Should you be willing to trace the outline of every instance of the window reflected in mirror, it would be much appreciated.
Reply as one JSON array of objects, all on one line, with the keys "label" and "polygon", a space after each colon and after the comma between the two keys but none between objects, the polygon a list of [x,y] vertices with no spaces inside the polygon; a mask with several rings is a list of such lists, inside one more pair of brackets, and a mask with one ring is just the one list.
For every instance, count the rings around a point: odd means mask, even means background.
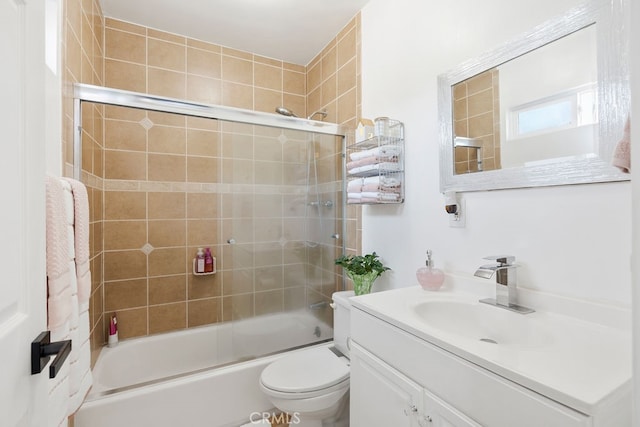
[{"label": "window reflected in mirror", "polygon": [[593,24],[502,64],[475,75],[452,86],[454,174],[463,174],[517,167],[532,166],[574,158],[595,157],[598,152],[598,110],[596,28]]}]

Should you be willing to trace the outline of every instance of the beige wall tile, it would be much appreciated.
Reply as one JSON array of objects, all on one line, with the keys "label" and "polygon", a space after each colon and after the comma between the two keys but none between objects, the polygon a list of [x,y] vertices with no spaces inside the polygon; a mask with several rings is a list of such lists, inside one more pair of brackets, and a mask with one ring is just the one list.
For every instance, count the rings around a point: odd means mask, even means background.
[{"label": "beige wall tile", "polygon": [[198,218],[217,218],[219,214],[219,195],[214,193],[187,193],[187,218],[197,219]]},{"label": "beige wall tile", "polygon": [[186,225],[184,220],[153,220],[148,222],[149,238],[148,242],[155,248],[168,247],[184,246],[186,242]]},{"label": "beige wall tile", "polygon": [[330,48],[327,52],[322,58],[322,77],[323,81],[327,79],[332,75],[336,73],[337,69],[337,50],[335,46]]},{"label": "beige wall tile", "polygon": [[469,117],[475,116],[489,112],[493,112],[493,94],[491,89],[487,89],[489,90],[480,91],[468,97],[468,111]]},{"label": "beige wall tile", "polygon": [[183,274],[179,275],[149,278],[149,304],[152,305],[184,301],[186,300],[186,288],[187,284],[186,275]]},{"label": "beige wall tile", "polygon": [[152,38],[149,38],[147,42],[148,50],[148,57],[147,64],[150,66],[172,70],[182,72],[186,71],[186,46],[183,44],[178,44]]},{"label": "beige wall tile", "polygon": [[255,273],[255,291],[257,292],[274,290],[283,288],[283,268],[281,264],[276,266],[272,266],[256,268]]},{"label": "beige wall tile", "polygon": [[278,139],[269,137],[255,137],[254,140],[253,154],[256,160],[272,161],[281,162],[283,159],[283,144]]},{"label": "beige wall tile", "polygon": [[339,39],[337,46],[337,67],[340,68],[356,56],[356,37],[357,31],[353,25],[351,29],[346,33],[343,38]]},{"label": "beige wall tile", "polygon": [[[131,338],[148,334],[148,326],[147,328],[148,321],[147,316],[149,308],[145,307],[141,308],[122,310],[117,312],[118,328],[118,334],[120,339],[124,339]],[[105,312],[105,318],[108,320],[113,313]],[[106,324],[105,328],[109,325],[107,320]]]},{"label": "beige wall tile", "polygon": [[115,250],[140,249],[147,241],[147,226],[145,221],[106,221],[104,224],[104,250]]},{"label": "beige wall tile", "polygon": [[274,162],[255,161],[255,182],[257,182],[268,185],[283,185],[283,169],[282,164]]},{"label": "beige wall tile", "polygon": [[255,270],[251,268],[246,268],[244,269],[240,269],[226,270],[221,272],[223,280],[223,293],[225,296],[249,293],[253,292],[254,288],[254,278]]},{"label": "beige wall tile", "polygon": [[[224,159],[222,162],[222,183],[247,184],[254,184],[254,166],[252,160],[244,160]],[[269,182],[262,180],[260,182],[267,185]]]},{"label": "beige wall tile", "polygon": [[187,38],[186,41],[187,46],[199,49],[205,50],[216,53],[221,53],[222,47],[218,45],[194,39]]},{"label": "beige wall tile", "polygon": [[150,192],[148,195],[148,200],[149,208],[148,215],[149,219],[180,219],[185,218],[186,209],[185,194],[181,192]]},{"label": "beige wall tile", "polygon": [[323,106],[329,104],[337,98],[337,75],[333,73],[329,78],[325,80],[321,86],[321,102]]},{"label": "beige wall tile", "polygon": [[149,333],[151,334],[182,329],[186,328],[186,302],[176,303],[152,306],[149,307]]},{"label": "beige wall tile", "polygon": [[223,81],[222,86],[222,104],[226,106],[249,109],[253,109],[253,87],[251,86],[231,82]]},{"label": "beige wall tile", "polygon": [[254,315],[254,293],[249,293],[251,294],[236,295],[223,298],[223,320],[225,321],[238,320],[251,317]]},{"label": "beige wall tile", "polygon": [[234,49],[222,46],[222,54],[225,55],[232,56],[238,58],[247,60],[252,61],[254,56],[252,53],[244,51]]},{"label": "beige wall tile", "polygon": [[291,110],[295,112],[302,117],[306,117],[307,115],[306,98],[307,97],[285,93],[283,95],[283,101],[282,105]]},{"label": "beige wall tile", "polygon": [[104,252],[104,281],[120,280],[136,278],[142,278],[147,276],[147,256],[139,250],[131,250],[127,251]]},{"label": "beige wall tile", "polygon": [[218,243],[218,229],[219,223],[217,219],[191,219],[187,221],[187,244],[191,246],[205,247],[214,245]]},{"label": "beige wall tile", "polygon": [[146,154],[138,152],[125,151],[105,150],[105,179],[137,180],[146,180]]},{"label": "beige wall tile", "polygon": [[188,302],[188,326],[191,327],[215,323],[222,321],[222,302],[221,298],[210,298],[206,299]]},{"label": "beige wall tile", "polygon": [[107,87],[145,93],[146,91],[146,67],[142,65],[114,60],[110,59],[106,59],[104,63],[105,71],[105,83]]},{"label": "beige wall tile", "polygon": [[215,131],[202,130],[189,128],[187,131],[187,153],[188,155],[216,157],[221,155],[220,145],[219,140],[220,134]]},{"label": "beige wall tile", "polygon": [[105,311],[118,311],[123,309],[139,307],[147,305],[147,278],[144,279],[130,280],[115,282],[106,282],[104,285],[104,307]]},{"label": "beige wall tile", "polygon": [[119,120],[105,120],[105,148],[111,149],[135,151],[145,151],[147,148],[147,132],[138,122],[130,122]]},{"label": "beige wall tile", "polygon": [[149,276],[162,276],[186,273],[185,263],[186,251],[184,247],[179,248],[162,248],[153,250],[149,255]]},{"label": "beige wall tile", "polygon": [[221,64],[222,62],[221,55],[218,53],[191,47],[187,48],[187,73],[216,79],[220,79],[222,77]]},{"label": "beige wall tile", "polygon": [[281,92],[283,87],[283,71],[281,66],[273,66],[260,63],[254,63],[254,80],[253,84],[257,87],[269,89]]},{"label": "beige wall tile", "polygon": [[148,93],[168,97],[183,99],[186,97],[186,77],[185,73],[167,70],[158,68],[148,67]]},{"label": "beige wall tile", "polygon": [[469,96],[480,91],[488,89],[492,87],[492,74],[490,69],[469,79],[466,82],[468,93]]},{"label": "beige wall tile", "polygon": [[107,27],[129,32],[145,36],[147,31],[146,27],[141,26],[127,22],[107,17],[105,20],[105,24]]},{"label": "beige wall tile", "polygon": [[216,79],[189,74],[187,76],[187,87],[186,91],[187,95],[187,99],[196,102],[207,104],[221,104],[222,100],[222,82],[220,79]]},{"label": "beige wall tile", "polygon": [[222,77],[224,81],[229,82],[240,83],[249,85],[253,85],[253,63],[252,61],[230,56],[222,56]]},{"label": "beige wall tile", "polygon": [[352,89],[356,88],[357,84],[356,71],[356,61],[354,57],[353,59],[346,63],[343,67],[338,70],[337,81],[337,94],[343,94],[347,92]]},{"label": "beige wall tile", "polygon": [[352,88],[352,90],[340,96],[337,103],[337,123],[343,123],[351,118],[355,117],[355,106],[357,102],[356,90]]},{"label": "beige wall tile", "polygon": [[284,294],[282,289],[279,290],[262,292],[256,292],[254,296],[255,300],[255,316],[274,313],[283,311],[284,307],[284,302],[283,298]]},{"label": "beige wall tile", "polygon": [[115,59],[123,61],[132,62],[139,64],[145,64],[147,59],[146,40],[144,36],[109,28],[105,28],[105,54],[106,58]]},{"label": "beige wall tile", "polygon": [[469,124],[469,137],[481,137],[487,135],[492,134],[493,130],[493,117],[492,113],[486,113],[470,118],[468,122]]},{"label": "beige wall tile", "polygon": [[322,63],[318,62],[317,64],[308,69],[307,73],[306,84],[307,90],[307,94],[315,89],[319,87],[322,81]]},{"label": "beige wall tile", "polygon": [[215,183],[220,181],[219,174],[219,167],[220,159],[216,158],[187,156],[187,182]]},{"label": "beige wall tile", "polygon": [[147,215],[147,198],[145,193],[128,191],[105,191],[104,195],[105,219],[109,220],[122,219],[144,219]]},{"label": "beige wall tile", "polygon": [[156,125],[149,129],[148,134],[148,151],[150,152],[170,154],[185,154],[186,150],[186,130],[184,127],[162,126]]},{"label": "beige wall tile", "polygon": [[272,90],[259,88],[255,88],[254,91],[255,100],[254,101],[254,110],[264,112],[273,113],[276,107],[283,105],[282,98],[283,100],[283,95],[281,91]]},{"label": "beige wall tile", "polygon": [[222,281],[220,273],[215,273],[217,274],[202,276],[196,276],[192,274],[188,274],[188,299],[192,300],[204,298],[217,297],[221,296],[222,292]]},{"label": "beige wall tile", "polygon": [[306,83],[305,75],[304,73],[288,70],[283,70],[283,91],[289,93],[300,95],[305,95]]},{"label": "beige wall tile", "polygon": [[254,139],[252,135],[245,135],[226,133],[222,133],[222,156],[226,158],[241,159],[254,159],[253,151]]},{"label": "beige wall tile", "polygon": [[186,178],[186,160],[185,156],[175,155],[153,154],[148,154],[148,180],[154,181],[184,182]]},{"label": "beige wall tile", "polygon": [[154,111],[147,111],[146,114],[149,119],[156,125],[167,126],[171,126],[184,128],[186,125],[186,117],[182,115],[178,114],[158,112]]}]

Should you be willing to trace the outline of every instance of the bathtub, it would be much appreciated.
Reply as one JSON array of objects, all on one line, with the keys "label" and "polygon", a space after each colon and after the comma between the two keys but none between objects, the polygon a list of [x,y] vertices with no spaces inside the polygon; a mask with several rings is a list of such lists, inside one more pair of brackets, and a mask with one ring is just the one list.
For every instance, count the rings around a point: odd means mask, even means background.
[{"label": "bathtub", "polygon": [[122,341],[115,348],[103,348],[93,370],[94,385],[75,418],[75,427],[142,427],[146,426],[163,427],[185,426],[194,427],[235,427],[248,422],[251,414],[271,410],[273,405],[263,396],[258,386],[259,375],[266,366],[286,354],[283,350],[311,345],[331,345],[332,328],[301,310],[295,313],[276,314]]}]

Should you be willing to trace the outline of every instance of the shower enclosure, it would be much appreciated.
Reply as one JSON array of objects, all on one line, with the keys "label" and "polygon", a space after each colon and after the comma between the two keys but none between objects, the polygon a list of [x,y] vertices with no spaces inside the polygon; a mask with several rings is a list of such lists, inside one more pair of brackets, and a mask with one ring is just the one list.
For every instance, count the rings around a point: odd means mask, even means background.
[{"label": "shower enclosure", "polygon": [[[220,106],[212,106],[89,85],[75,85],[73,175],[90,187],[91,223],[94,287],[91,305],[93,320],[102,317],[102,330],[92,334],[92,339],[105,341],[106,327],[112,315],[117,312],[120,339],[214,324],[226,325],[231,334],[225,338],[226,352],[239,360],[330,339],[332,314],[329,304],[332,292],[343,289],[343,282],[334,265],[334,259],[343,253],[344,204],[342,157],[346,132],[338,125]],[[216,274],[193,275],[192,263],[198,248],[209,247],[217,262]],[[290,323],[299,333],[283,328],[283,317],[313,319]]]}]

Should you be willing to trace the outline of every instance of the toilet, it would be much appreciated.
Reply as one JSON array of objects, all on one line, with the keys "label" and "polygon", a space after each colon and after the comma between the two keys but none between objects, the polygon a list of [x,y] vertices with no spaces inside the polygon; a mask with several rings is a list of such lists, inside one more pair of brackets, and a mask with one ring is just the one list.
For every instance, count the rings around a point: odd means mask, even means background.
[{"label": "toilet", "polygon": [[[276,408],[293,416],[291,425],[298,427],[337,427],[336,421],[346,419],[345,409],[348,405],[350,368],[349,363],[350,307],[349,297],[355,296],[353,290],[333,293],[334,325],[334,345],[316,347],[290,354],[279,359],[265,368],[260,377],[260,387]],[[348,417],[344,425],[348,425]]]}]

